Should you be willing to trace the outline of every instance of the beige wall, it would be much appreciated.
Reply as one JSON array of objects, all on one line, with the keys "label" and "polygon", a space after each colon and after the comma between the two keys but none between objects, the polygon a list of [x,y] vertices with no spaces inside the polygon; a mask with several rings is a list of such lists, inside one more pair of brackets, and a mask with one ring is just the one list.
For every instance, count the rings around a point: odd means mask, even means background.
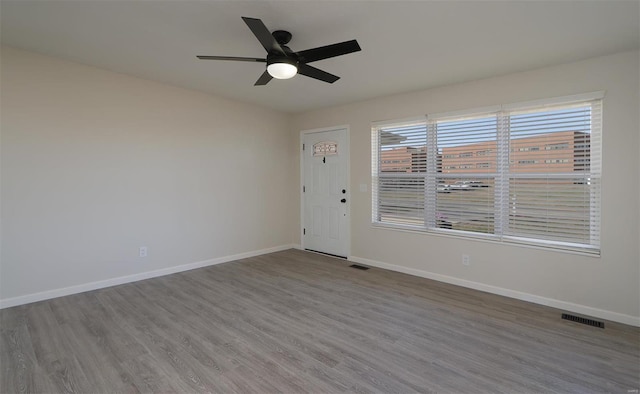
[{"label": "beige wall", "polygon": [[[275,247],[290,245],[293,221],[289,189],[292,182],[291,151],[295,145],[289,135],[286,115],[257,107],[10,48],[2,47],[1,96],[2,258],[0,268],[0,298],[4,300],[37,293]],[[148,246],[149,256],[144,259],[138,257],[139,246]]]},{"label": "beige wall", "polygon": [[[395,269],[420,274],[552,305],[565,307],[598,316],[640,325],[640,258],[638,246],[640,197],[638,193],[640,165],[638,157],[639,137],[639,53],[634,51],[575,63],[427,90],[376,99],[338,107],[312,111],[294,116],[291,125],[292,136],[297,139],[301,130],[348,124],[350,128],[351,164],[351,248],[353,259],[374,263],[391,264]],[[602,221],[602,256],[595,257],[448,237],[375,228],[371,224],[370,163],[372,121],[408,118],[428,113],[459,110],[597,91],[606,90],[604,105]],[[471,264],[468,268],[461,264],[461,254],[470,254]],[[359,192],[359,184],[368,184],[367,192]],[[293,233],[299,243],[299,232]]]}]

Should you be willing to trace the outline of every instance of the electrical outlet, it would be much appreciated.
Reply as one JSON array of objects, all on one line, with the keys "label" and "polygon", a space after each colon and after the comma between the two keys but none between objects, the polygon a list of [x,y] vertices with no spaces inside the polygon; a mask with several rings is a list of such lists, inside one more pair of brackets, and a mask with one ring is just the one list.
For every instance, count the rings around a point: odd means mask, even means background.
[{"label": "electrical outlet", "polygon": [[469,255],[463,254],[462,257],[462,264],[466,266],[469,266],[470,264],[470,257]]},{"label": "electrical outlet", "polygon": [[147,257],[148,253],[148,251],[147,247],[140,247],[139,250],[139,257]]}]

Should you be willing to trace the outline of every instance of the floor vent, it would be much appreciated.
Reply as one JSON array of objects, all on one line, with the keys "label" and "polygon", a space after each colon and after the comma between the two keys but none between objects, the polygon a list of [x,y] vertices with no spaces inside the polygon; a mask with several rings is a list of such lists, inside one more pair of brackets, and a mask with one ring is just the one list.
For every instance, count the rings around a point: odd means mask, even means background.
[{"label": "floor vent", "polygon": [[568,314],[562,314],[562,319],[567,320],[573,321],[579,323],[588,325],[604,329],[604,322],[602,322],[590,319],[577,316]]},{"label": "floor vent", "polygon": [[361,270],[367,270],[371,267],[368,267],[356,264],[350,265],[351,268],[353,268]]}]

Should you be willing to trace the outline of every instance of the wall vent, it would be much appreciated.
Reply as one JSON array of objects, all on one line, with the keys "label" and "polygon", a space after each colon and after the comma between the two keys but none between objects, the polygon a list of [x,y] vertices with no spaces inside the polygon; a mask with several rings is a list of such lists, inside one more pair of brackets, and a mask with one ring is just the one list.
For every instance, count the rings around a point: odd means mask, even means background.
[{"label": "wall vent", "polygon": [[577,316],[563,313],[562,315],[562,319],[571,321],[596,327],[604,329],[604,322],[594,320]]},{"label": "wall vent", "polygon": [[361,270],[367,270],[371,267],[368,267],[356,264],[350,265],[351,268],[353,268]]}]

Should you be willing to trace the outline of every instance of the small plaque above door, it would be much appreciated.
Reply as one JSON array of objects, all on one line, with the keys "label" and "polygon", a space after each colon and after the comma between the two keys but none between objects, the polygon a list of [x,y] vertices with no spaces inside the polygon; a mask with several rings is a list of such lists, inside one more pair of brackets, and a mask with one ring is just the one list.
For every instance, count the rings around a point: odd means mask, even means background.
[{"label": "small plaque above door", "polygon": [[322,156],[337,155],[338,151],[337,150],[337,142],[327,141],[318,142],[313,145],[313,156]]}]

